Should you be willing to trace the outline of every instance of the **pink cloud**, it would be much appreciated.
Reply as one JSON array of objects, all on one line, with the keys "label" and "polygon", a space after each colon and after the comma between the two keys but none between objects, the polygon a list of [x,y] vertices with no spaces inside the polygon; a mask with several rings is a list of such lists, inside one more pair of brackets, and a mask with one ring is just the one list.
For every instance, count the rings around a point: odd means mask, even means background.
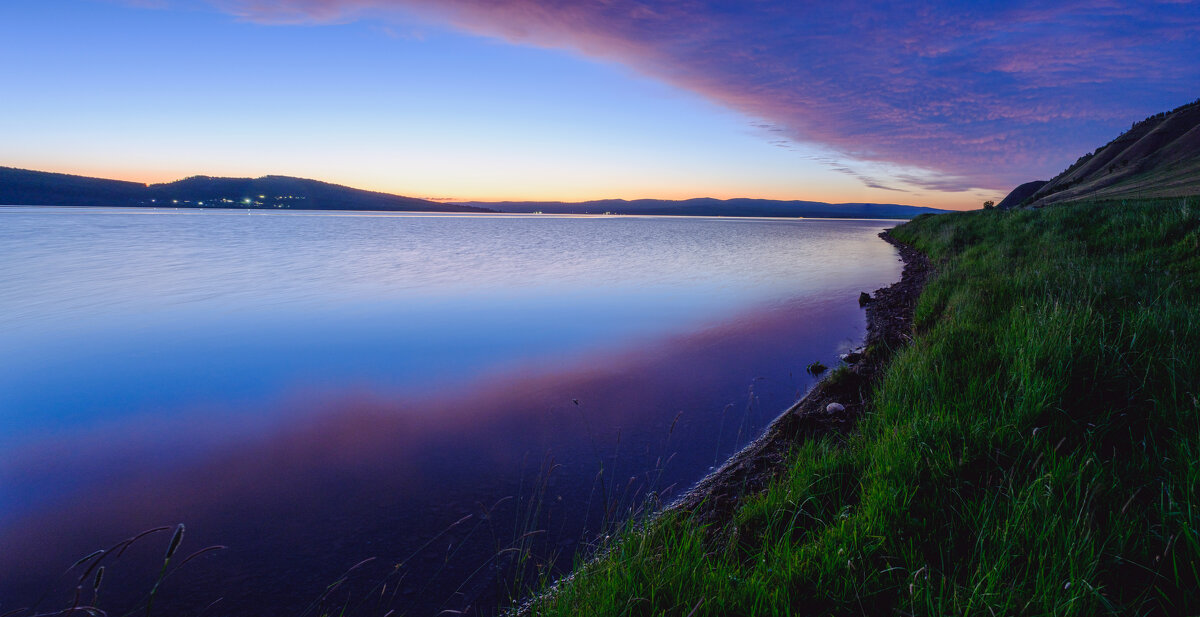
[{"label": "pink cloud", "polygon": [[1196,2],[1074,2],[970,7],[959,3],[907,4],[852,1],[830,5],[761,0],[746,2],[599,0],[588,2],[556,0],[212,0],[241,18],[281,23],[341,21],[400,14],[444,22],[466,31],[522,44],[571,49],[589,56],[611,60],[786,129],[788,139],[825,145],[850,157],[928,169],[938,186],[1004,188],[1036,176],[1048,176],[1080,154],[1104,143],[1128,122],[1194,99],[1200,78],[1200,11]]}]

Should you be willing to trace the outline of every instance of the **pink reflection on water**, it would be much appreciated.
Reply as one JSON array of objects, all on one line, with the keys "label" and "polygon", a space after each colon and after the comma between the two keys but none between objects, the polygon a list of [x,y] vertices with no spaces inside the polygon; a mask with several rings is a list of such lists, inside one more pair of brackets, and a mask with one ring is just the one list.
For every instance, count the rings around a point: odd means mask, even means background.
[{"label": "pink reflection on water", "polygon": [[[91,480],[43,511],[29,513],[0,532],[0,597],[29,595],[81,555],[150,527],[184,521],[196,542],[226,544],[230,549],[196,565],[188,575],[190,595],[220,597],[250,615],[298,610],[349,565],[369,556],[379,556],[384,570],[468,513],[480,524],[487,505],[509,496],[518,498],[471,534],[454,532],[444,539],[456,548],[453,562],[424,582],[420,596],[400,599],[415,612],[437,607],[510,537],[530,476],[547,457],[558,464],[539,523],[552,531],[554,541],[578,540],[597,509],[597,472],[603,465],[605,489],[620,489],[624,508],[634,504],[643,492],[689,485],[786,407],[811,384],[802,367],[817,358],[830,362],[835,351],[861,335],[862,318],[852,300],[781,304],[690,335],[579,359],[566,366],[520,366],[433,396],[402,396],[360,388],[320,394],[297,389],[280,423],[266,428],[218,414],[208,423],[203,413],[120,427],[82,443],[43,444],[24,453],[9,473],[86,473]],[[185,442],[194,437],[210,445],[176,460],[160,445]],[[149,462],[135,455],[153,451]]]}]

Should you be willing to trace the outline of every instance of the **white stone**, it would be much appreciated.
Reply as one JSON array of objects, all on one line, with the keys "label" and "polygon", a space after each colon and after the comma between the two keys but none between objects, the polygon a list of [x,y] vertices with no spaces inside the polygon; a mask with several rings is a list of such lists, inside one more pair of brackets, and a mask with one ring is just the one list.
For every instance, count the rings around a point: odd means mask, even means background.
[{"label": "white stone", "polygon": [[832,402],[827,405],[825,409],[826,412],[831,414],[840,413],[845,411],[845,407],[841,404],[836,402]]}]

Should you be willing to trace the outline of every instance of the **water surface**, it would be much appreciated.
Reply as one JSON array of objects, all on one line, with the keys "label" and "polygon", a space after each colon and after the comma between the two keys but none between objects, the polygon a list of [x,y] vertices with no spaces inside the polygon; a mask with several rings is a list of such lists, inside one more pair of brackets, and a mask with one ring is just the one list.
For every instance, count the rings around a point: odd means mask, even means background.
[{"label": "water surface", "polygon": [[[422,615],[494,604],[497,581],[512,576],[514,548],[533,550],[530,563],[564,564],[600,530],[650,500],[669,500],[754,436],[812,384],[802,367],[817,359],[829,364],[861,339],[865,323],[856,296],[898,279],[900,266],[893,249],[875,236],[892,222],[868,221],[176,211],[3,207],[0,214],[0,531],[0,612],[28,604],[49,589],[48,609],[74,581],[55,578],[78,557],[154,526],[187,523],[186,550],[217,543],[229,547],[196,559],[164,584],[159,606],[173,614],[196,614],[218,597],[221,615],[299,615],[352,565],[371,557],[337,593],[359,600],[374,588],[384,606]],[[166,538],[163,532],[139,542],[110,566],[100,607],[115,610],[151,586]]]}]

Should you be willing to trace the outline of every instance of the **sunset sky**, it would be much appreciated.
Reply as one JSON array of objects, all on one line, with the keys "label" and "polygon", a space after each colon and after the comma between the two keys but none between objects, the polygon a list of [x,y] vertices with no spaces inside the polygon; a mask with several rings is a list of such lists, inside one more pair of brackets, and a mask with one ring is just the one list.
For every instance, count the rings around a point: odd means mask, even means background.
[{"label": "sunset sky", "polygon": [[455,200],[736,197],[882,202],[971,209],[1029,179],[1047,179],[1142,118],[1200,98],[1200,2],[878,2],[551,0],[8,0],[0,4],[0,165],[158,183],[196,174],[235,176],[293,175],[418,197]]}]

